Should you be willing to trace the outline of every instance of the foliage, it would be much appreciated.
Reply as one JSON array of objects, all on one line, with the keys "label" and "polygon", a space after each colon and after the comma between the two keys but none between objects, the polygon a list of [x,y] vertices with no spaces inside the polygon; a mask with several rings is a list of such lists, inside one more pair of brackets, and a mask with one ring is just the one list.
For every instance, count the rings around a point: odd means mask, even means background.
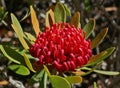
[{"label": "foliage", "polygon": [[[30,6],[30,12],[33,28],[36,35],[36,37],[28,33],[25,33],[22,28],[18,20],[15,16],[15,15],[11,13],[12,24],[11,25],[13,28],[22,46],[23,50],[26,50],[22,53],[16,50],[19,48],[11,48],[10,46],[4,45],[0,45],[0,49],[4,56],[8,58],[11,62],[12,61],[8,67],[9,69],[13,71],[17,74],[25,76],[26,75],[30,75],[31,72],[35,73],[34,74],[31,79],[32,81],[36,82],[40,82],[40,88],[48,88],[46,87],[47,83],[47,80],[50,81],[53,87],[54,88],[71,88],[71,84],[74,83],[81,83],[82,81],[82,76],[88,75],[89,73],[94,72],[105,75],[119,75],[120,73],[118,72],[102,71],[98,69],[97,68],[97,64],[98,64],[104,60],[109,56],[112,54],[115,49],[115,47],[111,47],[103,51],[98,54],[92,56],[86,65],[77,69],[74,71],[69,72],[68,71],[69,75],[65,74],[68,72],[58,73],[60,74],[56,75],[57,72],[51,72],[47,66],[45,65],[38,70],[35,70],[34,67],[34,63],[36,60],[34,57],[30,56],[30,53],[28,51],[30,44],[32,44],[35,40],[40,31],[41,34],[39,23],[37,19],[37,17],[34,10],[32,6]],[[50,9],[47,11],[45,20],[46,22],[46,26],[49,27],[52,25],[50,24],[62,22],[65,23],[66,21],[66,17],[67,15],[71,16],[71,14],[68,8],[61,3],[59,2],[54,6],[54,10],[52,9]],[[100,32],[91,42],[91,48],[93,49],[99,45],[102,42],[106,35],[108,31],[108,29],[106,28]],[[88,39],[88,38],[94,30],[95,26],[95,21],[96,20],[92,19],[83,27],[83,30],[86,34],[86,39]],[[81,27],[80,26],[80,12],[76,12],[71,18],[70,24],[73,25],[77,28]],[[94,88],[98,88],[96,86],[96,83],[94,83]],[[85,72],[83,73],[85,74],[81,74],[81,71]],[[67,76],[64,76],[65,75]]]}]

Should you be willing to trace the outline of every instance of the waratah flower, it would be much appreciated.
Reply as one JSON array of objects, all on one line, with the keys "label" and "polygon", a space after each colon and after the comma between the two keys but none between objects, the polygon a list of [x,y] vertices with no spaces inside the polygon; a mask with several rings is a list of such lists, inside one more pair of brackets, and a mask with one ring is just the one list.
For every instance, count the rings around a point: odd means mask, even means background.
[{"label": "waratah flower", "polygon": [[39,58],[38,64],[45,65],[51,65],[59,71],[71,71],[86,64],[91,56],[92,55],[92,51],[90,45],[90,39],[88,40],[85,39],[85,32],[83,32],[81,28],[76,29],[74,26],[71,26],[67,23],[64,24],[64,25],[61,23],[57,24],[53,24],[50,28],[46,28],[46,31],[42,33],[39,33],[39,34],[34,44],[30,46],[30,48],[29,50],[32,56],[35,57]]}]

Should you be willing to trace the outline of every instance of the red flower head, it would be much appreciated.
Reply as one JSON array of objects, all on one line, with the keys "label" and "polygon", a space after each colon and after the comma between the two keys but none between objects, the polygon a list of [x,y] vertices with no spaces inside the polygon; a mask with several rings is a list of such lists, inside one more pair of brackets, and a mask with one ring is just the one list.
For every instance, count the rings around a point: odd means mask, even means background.
[{"label": "red flower head", "polygon": [[39,33],[39,34],[35,42],[35,44],[31,45],[30,49],[29,50],[32,56],[35,57],[39,58],[39,64],[45,65],[43,64],[51,65],[57,69],[59,71],[70,71],[74,70],[78,67],[80,67],[88,62],[88,61],[92,54],[92,51],[90,45],[90,40],[85,40],[85,32],[84,32],[80,29],[81,28],[77,29],[73,26],[68,25],[70,24],[65,23],[63,28],[63,26],[60,22],[59,24],[53,24],[50,28],[46,28],[46,31],[43,33]]}]

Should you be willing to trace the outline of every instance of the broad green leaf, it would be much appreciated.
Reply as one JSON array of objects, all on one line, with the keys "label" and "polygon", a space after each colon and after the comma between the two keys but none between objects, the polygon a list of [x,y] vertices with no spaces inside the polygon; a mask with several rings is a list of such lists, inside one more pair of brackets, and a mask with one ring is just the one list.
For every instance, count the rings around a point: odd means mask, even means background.
[{"label": "broad green leaf", "polygon": [[90,66],[98,63],[102,61],[112,54],[112,53],[115,49],[115,47],[111,47],[103,51],[97,55],[96,55],[89,59],[91,60],[87,62],[89,63],[84,66]]},{"label": "broad green leaf", "polygon": [[59,76],[51,75],[50,77],[50,81],[53,87],[54,88],[71,88],[70,83],[64,78]]},{"label": "broad green leaf", "polygon": [[95,27],[95,20],[94,19],[90,20],[83,28],[83,31],[87,32],[86,33],[86,38],[88,38],[94,29]]},{"label": "broad green leaf", "polygon": [[20,33],[19,29],[16,25],[12,24],[11,24],[19,39],[23,47],[27,50],[29,49],[29,47],[23,37],[22,33]]},{"label": "broad green leaf", "polygon": [[65,9],[67,15],[71,16],[71,12],[69,8],[65,5],[63,5]]},{"label": "broad green leaf", "polygon": [[70,22],[71,27],[73,24],[76,28],[80,28],[80,13],[78,12],[76,12],[72,18]]},{"label": "broad green leaf", "polygon": [[25,76],[30,74],[30,72],[27,67],[26,67],[23,65],[11,65],[7,67],[9,68],[9,69],[13,71],[17,74]]},{"label": "broad green leaf", "polygon": [[7,46],[0,45],[0,48],[5,57],[7,57],[7,58],[15,63],[20,64],[24,64],[25,65],[24,57],[19,53],[13,49]]},{"label": "broad green leaf", "polygon": [[32,72],[36,72],[33,68],[31,63],[27,55],[24,53],[24,58],[27,66]]},{"label": "broad green leaf", "polygon": [[106,28],[100,32],[94,39],[93,41],[92,39],[91,46],[92,49],[99,45],[105,37],[108,31],[108,28]]},{"label": "broad green leaf", "polygon": [[40,82],[40,88],[47,88],[47,73],[45,71],[42,77],[42,80]]},{"label": "broad green leaf", "polygon": [[30,41],[35,41],[36,40],[34,36],[32,34],[25,32],[26,36],[28,37]]},{"label": "broad green leaf", "polygon": [[51,75],[47,67],[47,66],[44,65],[45,72],[46,72],[48,76],[52,76]]},{"label": "broad green leaf", "polygon": [[40,31],[41,33],[40,29],[39,24],[39,22],[36,15],[35,11],[31,5],[30,7],[31,19],[34,30],[36,34],[37,37]]},{"label": "broad green leaf", "polygon": [[54,12],[54,16],[56,24],[57,23],[62,22],[66,22],[66,12],[64,6],[59,2],[58,2],[55,7]]},{"label": "broad green leaf", "polygon": [[45,21],[46,27],[50,27],[51,25],[55,23],[54,14],[52,10],[50,9],[46,14]]},{"label": "broad green leaf", "polygon": [[80,69],[85,70],[92,71],[100,74],[107,75],[119,75],[120,73],[120,72],[108,71],[98,70],[86,67],[83,67]]},{"label": "broad green leaf", "polygon": [[82,81],[82,77],[78,76],[69,76],[65,77],[65,78],[68,82],[72,84],[73,83],[81,83]]}]

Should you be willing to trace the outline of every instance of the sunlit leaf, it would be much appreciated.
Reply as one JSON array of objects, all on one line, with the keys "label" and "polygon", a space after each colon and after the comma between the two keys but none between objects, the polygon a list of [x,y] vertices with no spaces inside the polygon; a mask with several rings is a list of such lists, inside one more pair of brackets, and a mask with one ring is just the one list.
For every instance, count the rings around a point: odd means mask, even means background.
[{"label": "sunlit leaf", "polygon": [[15,63],[20,64],[25,64],[24,57],[22,55],[11,48],[7,46],[0,45],[0,48],[4,56],[7,57],[7,58]]},{"label": "sunlit leaf", "polygon": [[72,18],[70,22],[71,27],[73,24],[76,28],[80,28],[80,13],[78,12],[76,12]]},{"label": "sunlit leaf", "polygon": [[90,20],[83,28],[83,31],[87,32],[86,33],[86,38],[88,38],[94,29],[95,27],[95,20],[94,19]]},{"label": "sunlit leaf", "polygon": [[100,32],[95,38],[93,41],[92,39],[91,46],[92,49],[99,45],[102,41],[106,35],[108,31],[108,28],[106,28]]},{"label": "sunlit leaf", "polygon": [[32,34],[25,32],[26,36],[28,37],[30,41],[35,41],[36,40],[34,36]]},{"label": "sunlit leaf", "polygon": [[36,34],[36,37],[38,35],[40,31],[39,22],[36,15],[35,11],[31,5],[30,7],[31,19],[34,30]]},{"label": "sunlit leaf", "polygon": [[78,70],[80,71],[73,71],[72,73],[76,75],[81,75],[85,74],[85,72]]},{"label": "sunlit leaf", "polygon": [[19,29],[16,25],[12,24],[12,26],[18,37],[20,41],[20,42],[25,49],[28,50],[29,48],[29,47],[23,37],[22,33],[20,33]]},{"label": "sunlit leaf", "polygon": [[46,27],[50,27],[51,25],[55,23],[54,14],[52,10],[50,9],[46,14],[45,23],[46,21]]},{"label": "sunlit leaf", "polygon": [[51,75],[50,78],[51,83],[53,87],[54,88],[71,88],[70,83],[64,78],[59,76]]},{"label": "sunlit leaf", "polygon": [[25,76],[30,74],[30,72],[27,67],[26,67],[23,65],[9,65],[8,68],[13,71],[17,74]]},{"label": "sunlit leaf", "polygon": [[55,7],[54,12],[55,22],[57,23],[62,22],[66,22],[66,12],[64,6],[59,2],[58,2]]},{"label": "sunlit leaf", "polygon": [[84,65],[86,66],[90,66],[98,63],[102,61],[112,54],[112,53],[115,49],[115,47],[111,47],[103,51],[97,55],[94,56],[90,58],[90,61],[89,59],[88,64]]},{"label": "sunlit leaf", "polygon": [[27,66],[32,72],[36,72],[33,68],[31,63],[29,59],[27,58],[29,57],[25,54],[24,53],[24,58]]},{"label": "sunlit leaf", "polygon": [[47,66],[44,65],[45,72],[46,72],[48,76],[52,76],[51,75],[47,67]]},{"label": "sunlit leaf", "polygon": [[82,77],[78,76],[69,76],[65,77],[65,78],[68,82],[72,84],[73,83],[81,83],[82,81]]},{"label": "sunlit leaf", "polygon": [[94,82],[94,88],[97,88],[97,84],[98,83]]}]

